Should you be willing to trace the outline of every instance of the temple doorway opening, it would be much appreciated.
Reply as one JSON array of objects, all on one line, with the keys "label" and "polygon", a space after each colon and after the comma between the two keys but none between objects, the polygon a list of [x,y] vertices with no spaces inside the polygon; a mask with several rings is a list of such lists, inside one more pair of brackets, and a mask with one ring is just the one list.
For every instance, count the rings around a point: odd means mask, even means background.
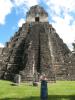
[{"label": "temple doorway opening", "polygon": [[39,17],[35,17],[35,22],[39,22]]}]

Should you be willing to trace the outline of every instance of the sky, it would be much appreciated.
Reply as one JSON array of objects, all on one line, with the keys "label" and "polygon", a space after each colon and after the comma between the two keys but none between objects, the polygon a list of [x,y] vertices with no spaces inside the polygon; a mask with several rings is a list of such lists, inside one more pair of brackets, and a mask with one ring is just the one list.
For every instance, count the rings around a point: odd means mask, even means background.
[{"label": "sky", "polygon": [[66,43],[70,50],[72,50],[73,46],[72,48],[72,43],[75,42],[75,0],[0,0],[0,47],[4,47],[7,41],[8,42],[13,35],[14,37],[15,32],[18,31],[19,27],[23,26],[22,25],[22,23],[24,23],[26,19],[26,13],[30,8],[30,7],[38,4],[44,8],[47,12],[49,17],[48,20],[49,18],[49,23],[55,28],[57,33],[59,34],[60,38],[62,38],[65,43]]}]

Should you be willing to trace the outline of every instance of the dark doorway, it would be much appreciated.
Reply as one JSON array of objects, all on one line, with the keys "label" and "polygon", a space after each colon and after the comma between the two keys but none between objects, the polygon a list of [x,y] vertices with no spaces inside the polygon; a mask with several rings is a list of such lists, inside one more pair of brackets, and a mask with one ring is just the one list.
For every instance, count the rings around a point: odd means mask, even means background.
[{"label": "dark doorway", "polygon": [[39,22],[39,17],[35,17],[35,22]]}]

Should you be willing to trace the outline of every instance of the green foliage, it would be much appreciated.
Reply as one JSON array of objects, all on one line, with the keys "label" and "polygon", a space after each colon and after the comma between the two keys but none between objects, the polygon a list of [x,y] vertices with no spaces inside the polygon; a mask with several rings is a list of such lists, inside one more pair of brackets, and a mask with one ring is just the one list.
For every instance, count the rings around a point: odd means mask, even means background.
[{"label": "green foliage", "polygon": [[[12,82],[0,80],[0,100],[40,100],[40,85],[37,87],[33,87],[35,86],[30,85],[30,83],[23,83],[19,85],[14,85]],[[48,83],[48,93],[49,97],[48,95],[48,100],[75,100],[75,81],[58,81],[55,83]]]}]

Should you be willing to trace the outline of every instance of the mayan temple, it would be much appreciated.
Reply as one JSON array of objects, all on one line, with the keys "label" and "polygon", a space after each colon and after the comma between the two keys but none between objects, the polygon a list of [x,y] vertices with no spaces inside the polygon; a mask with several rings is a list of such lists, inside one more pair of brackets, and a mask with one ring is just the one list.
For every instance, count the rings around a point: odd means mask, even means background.
[{"label": "mayan temple", "polygon": [[51,24],[49,24],[48,20],[48,16],[47,12],[43,8],[38,5],[35,6],[32,6],[28,12],[27,13],[26,18],[26,22],[24,23],[10,40],[10,41],[6,43],[6,47],[2,48],[0,48],[0,79],[13,80],[17,74],[21,75],[21,80],[24,81],[32,81],[34,76],[38,81],[41,74],[46,74],[47,78],[51,81],[56,80],[75,80],[75,52],[71,52],[68,48],[67,46],[59,36],[56,31]]}]

